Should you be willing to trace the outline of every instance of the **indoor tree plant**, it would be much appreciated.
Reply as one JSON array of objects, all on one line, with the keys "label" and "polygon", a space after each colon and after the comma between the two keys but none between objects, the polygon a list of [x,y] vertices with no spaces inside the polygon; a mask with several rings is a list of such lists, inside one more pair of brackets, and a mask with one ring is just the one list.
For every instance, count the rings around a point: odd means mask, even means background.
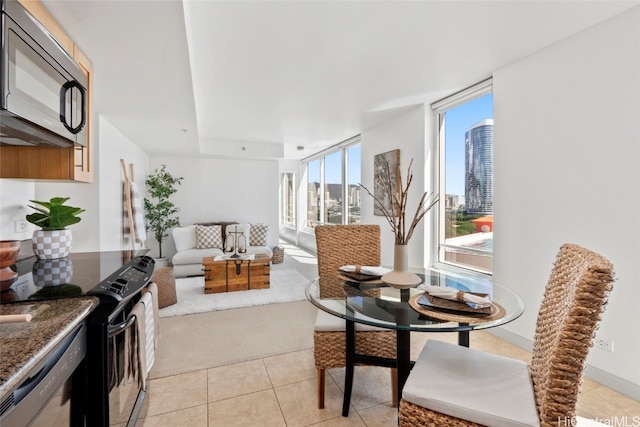
[{"label": "indoor tree plant", "polygon": [[30,200],[34,205],[28,205],[37,212],[26,215],[26,220],[31,223],[41,228],[41,230],[35,230],[32,238],[33,249],[36,256],[42,259],[53,259],[67,257],[70,251],[72,242],[72,233],[66,227],[78,223],[82,219],[77,216],[86,210],[77,207],[65,205],[70,197],[52,197],[49,202],[44,201]]},{"label": "indoor tree plant", "polygon": [[169,199],[177,190],[176,186],[181,184],[183,177],[175,177],[166,170],[166,165],[162,164],[160,168],[155,170],[154,173],[148,176],[145,182],[147,186],[149,195],[153,199],[145,198],[144,200],[145,216],[147,220],[147,230],[152,231],[159,246],[159,259],[163,259],[162,250],[162,244],[164,240],[168,235],[169,230],[179,225],[179,219],[176,215],[179,210]]},{"label": "indoor tree plant", "polygon": [[[394,176],[390,173],[388,161],[386,165],[386,169],[382,175],[377,173],[374,178],[381,186],[386,200],[391,204],[387,205],[361,184],[360,185],[373,199],[389,223],[394,234],[395,241],[394,252],[394,267],[392,271],[382,276],[382,280],[389,285],[400,288],[416,286],[422,280],[416,275],[408,271],[408,262],[407,245],[416,227],[424,217],[427,212],[439,201],[439,196],[431,192],[424,192],[419,202],[411,222],[407,222],[406,214],[409,189],[413,179],[412,166],[413,158],[409,165],[405,185],[403,186],[399,162]],[[388,177],[397,176],[398,182],[395,187]]]}]

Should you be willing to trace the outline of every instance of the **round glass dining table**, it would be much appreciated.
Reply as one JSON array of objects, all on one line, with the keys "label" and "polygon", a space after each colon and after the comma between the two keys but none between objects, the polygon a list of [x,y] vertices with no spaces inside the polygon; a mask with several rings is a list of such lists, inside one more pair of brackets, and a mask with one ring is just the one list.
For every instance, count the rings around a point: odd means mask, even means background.
[{"label": "round glass dining table", "polygon": [[[469,331],[497,327],[517,319],[524,311],[525,306],[522,298],[510,289],[494,283],[487,278],[461,274],[443,270],[423,269],[415,272],[424,280],[422,284],[410,289],[396,289],[385,284],[378,280],[363,282],[351,281],[345,278],[343,285],[344,293],[341,298],[320,298],[320,279],[313,280],[306,288],[306,295],[310,302],[320,309],[335,316],[346,319],[346,369],[343,408],[342,415],[348,416],[353,380],[353,373],[355,364],[365,364],[398,368],[398,401],[402,395],[402,389],[412,367],[410,356],[410,332],[458,332],[460,345],[469,347]],[[453,288],[460,291],[482,294],[492,301],[492,314],[486,315],[454,311],[432,305],[420,298],[426,293],[419,288],[423,285],[428,285]],[[396,360],[355,353],[355,323],[360,323],[396,331]]]}]

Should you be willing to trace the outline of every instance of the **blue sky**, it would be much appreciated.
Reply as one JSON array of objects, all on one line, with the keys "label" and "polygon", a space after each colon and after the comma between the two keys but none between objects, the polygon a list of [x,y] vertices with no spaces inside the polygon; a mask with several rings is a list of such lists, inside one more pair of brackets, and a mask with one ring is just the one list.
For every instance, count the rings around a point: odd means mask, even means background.
[{"label": "blue sky", "polygon": [[[491,93],[477,99],[448,110],[446,114],[446,155],[445,159],[446,175],[445,179],[446,194],[464,195],[464,144],[465,132],[474,124],[486,119],[493,118],[493,97]],[[325,179],[327,183],[339,183],[341,179],[341,166],[340,151],[325,157]],[[349,148],[350,153],[349,160],[349,184],[356,184],[360,182],[360,144]],[[319,182],[320,172],[320,161],[314,161],[309,164],[309,180]]]},{"label": "blue sky", "polygon": [[[341,150],[325,157],[325,179],[326,183],[341,183]],[[361,149],[359,144],[348,148],[349,159],[348,168],[349,175],[348,178],[348,183],[356,185],[360,182],[360,171]],[[314,181],[319,182],[320,172],[319,161],[314,161],[309,164],[309,181],[313,182]]]}]

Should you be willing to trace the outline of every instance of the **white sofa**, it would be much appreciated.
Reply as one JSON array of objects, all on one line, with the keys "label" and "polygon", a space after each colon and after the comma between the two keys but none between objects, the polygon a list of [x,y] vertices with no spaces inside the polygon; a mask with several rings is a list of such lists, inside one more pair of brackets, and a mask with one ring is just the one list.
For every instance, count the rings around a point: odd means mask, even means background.
[{"label": "white sofa", "polygon": [[242,237],[238,237],[238,248],[246,250],[246,254],[265,254],[271,257],[273,252],[267,244],[269,226],[265,224],[243,224],[228,222],[215,222],[213,223],[204,223],[174,228],[172,234],[177,252],[172,258],[175,277],[183,277],[203,275],[202,261],[204,257],[213,257],[224,254],[224,249],[230,250],[235,243],[234,232],[242,233]]}]

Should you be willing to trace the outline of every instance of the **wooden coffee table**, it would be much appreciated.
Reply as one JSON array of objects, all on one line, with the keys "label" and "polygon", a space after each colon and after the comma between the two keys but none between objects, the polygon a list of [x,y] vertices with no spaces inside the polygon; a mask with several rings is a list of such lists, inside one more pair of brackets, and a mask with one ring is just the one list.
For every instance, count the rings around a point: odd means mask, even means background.
[{"label": "wooden coffee table", "polygon": [[254,259],[237,260],[233,259],[215,261],[213,257],[203,257],[203,265],[205,281],[204,290],[204,294],[247,290],[256,289],[266,289],[270,287],[270,269],[271,257],[264,254],[255,254]]}]

